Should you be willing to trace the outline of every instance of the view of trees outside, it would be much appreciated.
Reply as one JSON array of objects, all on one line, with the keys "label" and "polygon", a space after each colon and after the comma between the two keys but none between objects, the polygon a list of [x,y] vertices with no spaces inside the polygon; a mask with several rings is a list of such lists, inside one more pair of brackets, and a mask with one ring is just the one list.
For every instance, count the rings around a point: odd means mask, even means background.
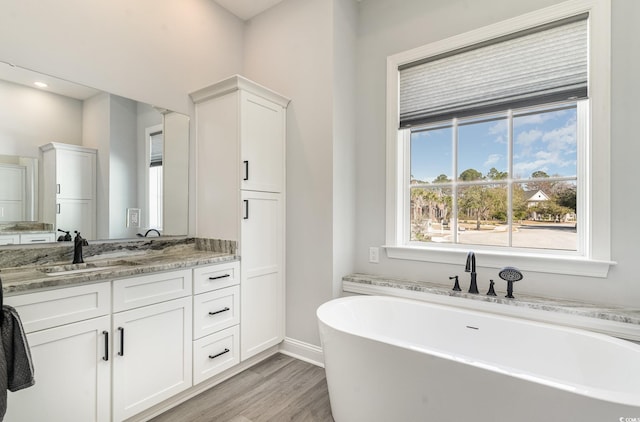
[{"label": "view of trees outside", "polygon": [[[438,242],[571,250],[577,250],[577,163],[576,106],[562,108],[497,118],[463,122],[453,125],[425,128],[413,131],[411,135],[411,167],[410,200],[411,241]],[[509,122],[512,118],[512,145],[509,149]],[[510,165],[513,170],[513,176],[508,175]]]}]

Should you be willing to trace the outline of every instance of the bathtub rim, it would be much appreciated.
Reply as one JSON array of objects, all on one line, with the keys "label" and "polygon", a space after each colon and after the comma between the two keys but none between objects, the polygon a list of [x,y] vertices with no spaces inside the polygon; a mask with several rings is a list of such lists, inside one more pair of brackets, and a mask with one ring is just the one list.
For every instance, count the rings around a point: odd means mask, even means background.
[{"label": "bathtub rim", "polygon": [[[631,392],[618,391],[584,385],[529,373],[495,363],[487,363],[433,348],[426,347],[409,342],[403,342],[391,337],[382,335],[366,336],[356,332],[352,329],[345,329],[330,323],[323,317],[332,306],[346,302],[374,301],[381,300],[405,303],[445,310],[452,310],[495,319],[503,319],[569,333],[578,334],[597,339],[637,351],[640,359],[640,346],[632,342],[611,336],[582,329],[510,316],[457,307],[450,305],[426,302],[414,299],[380,295],[362,295],[360,296],[349,296],[332,299],[320,305],[316,311],[318,323],[341,333],[414,351],[457,362],[535,383],[585,396],[591,398],[622,405],[640,408],[640,396]],[[321,344],[324,350],[324,340],[320,329]],[[325,365],[327,365],[325,353]]]}]

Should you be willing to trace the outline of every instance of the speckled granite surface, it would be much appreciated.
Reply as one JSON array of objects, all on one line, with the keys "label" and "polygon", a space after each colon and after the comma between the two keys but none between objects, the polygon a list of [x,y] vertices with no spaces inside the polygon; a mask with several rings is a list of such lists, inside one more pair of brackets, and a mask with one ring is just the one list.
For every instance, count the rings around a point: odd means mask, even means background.
[{"label": "speckled granite surface", "polygon": [[15,234],[36,233],[40,233],[53,232],[53,225],[48,223],[32,222],[16,222],[14,223],[8,223],[0,224],[0,234]]},{"label": "speckled granite surface", "polygon": [[565,300],[560,300],[530,296],[514,293],[515,299],[508,299],[498,291],[498,296],[486,296],[483,291],[478,295],[454,291],[449,287],[427,282],[398,279],[382,276],[363,274],[349,274],[341,280],[360,284],[394,288],[445,296],[459,297],[477,301],[481,301],[506,305],[588,317],[630,324],[640,325],[640,308],[629,309],[625,308],[604,307],[597,305]]},{"label": "speckled granite surface", "polygon": [[[22,293],[35,289],[52,288],[89,282],[93,282],[156,272],[238,260],[235,242],[206,239],[180,238],[164,238],[124,241],[115,241],[93,242],[84,248],[84,260],[86,264],[72,265],[73,247],[69,242],[25,247],[0,247],[0,277],[3,287],[3,292],[8,295]],[[69,274],[68,270],[77,271]]]}]

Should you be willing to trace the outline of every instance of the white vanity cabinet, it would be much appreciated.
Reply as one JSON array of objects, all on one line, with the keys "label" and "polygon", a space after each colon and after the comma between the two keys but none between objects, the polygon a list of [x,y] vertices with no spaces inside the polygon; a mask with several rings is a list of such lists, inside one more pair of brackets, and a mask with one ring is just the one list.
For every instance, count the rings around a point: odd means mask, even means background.
[{"label": "white vanity cabinet", "polygon": [[113,421],[122,421],[192,386],[192,271],[190,269],[148,275],[113,281],[113,312],[112,321],[113,349]]},{"label": "white vanity cabinet", "polygon": [[248,191],[243,191],[242,196],[245,206],[245,214],[242,221],[241,236],[242,253],[241,258],[241,274],[242,324],[241,328],[242,350],[243,360],[281,342],[284,338],[284,319],[283,244],[283,214],[280,194]]},{"label": "white vanity cabinet", "polygon": [[54,224],[54,230],[61,229],[68,231],[80,231],[83,237],[89,239],[95,239],[96,223],[96,149],[61,143],[50,143],[40,147],[42,158],[42,175],[41,200],[43,221]]},{"label": "white vanity cabinet", "polygon": [[194,269],[193,356],[193,372],[194,384],[197,384],[239,363],[240,359],[240,289],[239,262],[230,263],[199,267]]},{"label": "white vanity cabinet", "polygon": [[197,168],[196,207],[196,232],[199,237],[228,239],[239,242],[238,252],[241,257],[241,361],[246,359],[284,340],[284,229],[286,108],[289,102],[287,98],[240,76],[235,76],[190,94],[196,106]]},{"label": "white vanity cabinet", "polygon": [[3,234],[5,235],[0,235],[0,245],[20,244],[20,235],[18,234]]},{"label": "white vanity cabinet", "polygon": [[38,233],[16,234],[8,234],[0,235],[0,245],[19,244],[52,243],[50,242],[55,242],[56,238],[54,232],[47,232],[43,233]]},{"label": "white vanity cabinet", "polygon": [[36,384],[29,388],[8,394],[8,406],[5,420],[15,422],[47,421],[52,422],[110,422],[111,354],[109,349],[110,311],[110,282],[100,283],[5,297],[5,303],[16,308],[22,320],[29,344],[35,371]]}]

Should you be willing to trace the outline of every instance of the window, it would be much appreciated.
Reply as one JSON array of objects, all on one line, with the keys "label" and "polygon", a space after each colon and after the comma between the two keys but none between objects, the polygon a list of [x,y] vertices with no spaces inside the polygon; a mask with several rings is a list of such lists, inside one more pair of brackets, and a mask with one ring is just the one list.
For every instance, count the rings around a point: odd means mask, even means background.
[{"label": "window", "polygon": [[162,125],[158,125],[153,128],[146,129],[147,134],[149,154],[149,165],[147,178],[148,182],[147,188],[148,192],[148,196],[147,200],[148,206],[148,226],[155,229],[162,230],[163,216],[163,148],[164,141]]},{"label": "window", "polygon": [[388,61],[387,174],[387,251],[389,257],[460,264],[460,254],[471,249],[482,252],[484,265],[499,267],[510,263],[525,270],[606,277],[610,265],[609,212],[609,46],[609,0],[586,0],[568,2],[390,57]]},{"label": "window", "polygon": [[[578,103],[572,102],[528,109],[517,109],[478,118],[455,119],[442,123],[415,127],[406,131],[405,138],[410,144],[405,150],[409,152],[410,174],[408,193],[410,200],[409,230],[410,242],[429,242],[575,251],[580,249],[578,239],[578,181],[577,172],[578,148],[584,148],[584,138],[578,142],[577,119]],[[586,101],[581,101],[580,108],[586,108]]]}]

